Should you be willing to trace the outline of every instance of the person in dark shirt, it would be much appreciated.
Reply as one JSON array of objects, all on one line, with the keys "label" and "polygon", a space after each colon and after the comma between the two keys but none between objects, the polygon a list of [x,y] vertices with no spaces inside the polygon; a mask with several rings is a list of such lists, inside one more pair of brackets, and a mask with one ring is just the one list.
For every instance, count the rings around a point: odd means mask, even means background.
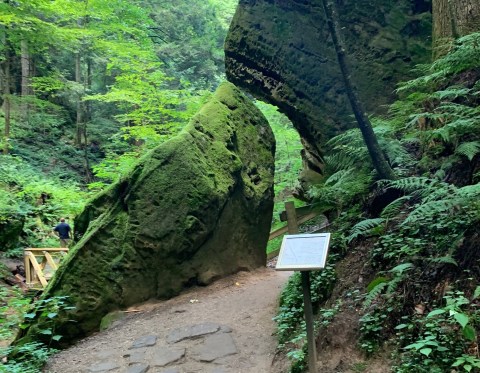
[{"label": "person in dark shirt", "polygon": [[71,227],[66,223],[64,218],[61,218],[59,223],[54,229],[55,234],[59,237],[60,241],[60,247],[65,248],[67,247],[71,237]]}]

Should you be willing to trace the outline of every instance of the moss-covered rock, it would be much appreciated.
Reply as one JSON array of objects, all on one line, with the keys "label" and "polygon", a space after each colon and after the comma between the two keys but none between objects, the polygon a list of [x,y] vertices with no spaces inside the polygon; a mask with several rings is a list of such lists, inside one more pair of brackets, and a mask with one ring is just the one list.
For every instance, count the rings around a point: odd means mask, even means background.
[{"label": "moss-covered rock", "polygon": [[[98,329],[102,318],[110,312],[153,298],[167,298],[194,284],[207,284],[220,277],[245,269],[251,269],[264,265],[266,258],[265,250],[271,221],[273,205],[274,138],[266,120],[256,107],[232,84],[224,83],[178,136],[157,147],[142,160],[131,174],[91,201],[75,223],[76,233],[80,238],[46,290],[44,298],[60,295],[68,295],[75,308],[54,322],[55,333],[63,335],[62,342],[69,342]],[[29,335],[44,327],[41,320],[27,331]]]},{"label": "moss-covered rock", "polygon": [[[321,152],[323,143],[341,130],[352,127],[354,122],[344,88],[332,42],[326,24],[321,0],[306,1],[302,0],[240,0],[225,45],[227,75],[230,81],[248,90],[257,97],[278,106],[293,122],[304,142],[305,147],[304,160],[312,170],[322,170]],[[345,0],[336,2],[354,80],[368,113],[381,113],[392,100],[396,83],[411,76],[411,69],[416,64],[426,62],[430,57],[431,14],[428,1],[392,0]]]}]

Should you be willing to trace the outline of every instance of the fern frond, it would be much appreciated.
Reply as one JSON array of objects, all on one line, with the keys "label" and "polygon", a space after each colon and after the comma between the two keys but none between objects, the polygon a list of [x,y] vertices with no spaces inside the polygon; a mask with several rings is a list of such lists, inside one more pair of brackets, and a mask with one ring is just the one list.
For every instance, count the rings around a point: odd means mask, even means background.
[{"label": "fern frond", "polygon": [[456,266],[458,266],[458,264],[452,256],[448,255],[449,256],[445,256],[436,258],[426,258],[426,260],[432,263],[441,264],[452,264]]},{"label": "fern frond", "polygon": [[412,197],[409,195],[398,198],[398,199],[395,200],[388,205],[384,208],[381,214],[381,217],[386,219],[390,219],[398,215],[401,209]]},{"label": "fern frond", "polygon": [[388,284],[387,291],[386,289],[386,294],[391,294],[395,291],[397,287],[403,280],[403,276],[396,276],[398,277],[394,277]]},{"label": "fern frond", "polygon": [[454,139],[460,138],[462,136],[475,132],[478,128],[478,124],[479,118],[460,118],[456,119],[453,119],[446,124],[442,127],[435,129],[431,131],[427,132],[433,138],[439,138],[448,143],[452,143]]},{"label": "fern frond", "polygon": [[434,98],[440,100],[454,100],[460,97],[468,95],[473,90],[462,86],[451,86],[444,90],[437,91],[432,94],[432,98]]},{"label": "fern frond", "polygon": [[407,151],[400,141],[395,139],[385,139],[379,138],[379,144],[382,149],[387,157],[389,162],[393,166],[410,166],[414,163],[414,159],[411,154]]},{"label": "fern frond", "polygon": [[444,183],[441,183],[437,184],[438,188],[430,190],[427,196],[423,199],[423,203],[427,203],[433,201],[441,200],[444,199],[448,200],[454,198],[458,191],[458,188],[453,185],[451,185]]},{"label": "fern frond", "polygon": [[426,218],[431,216],[435,216],[440,214],[451,213],[454,207],[458,205],[455,200],[450,199],[450,200],[431,201],[420,205],[412,212],[409,215],[402,223],[402,226],[410,224],[416,224]]},{"label": "fern frond", "polygon": [[472,142],[468,142],[460,144],[455,150],[455,153],[466,157],[470,161],[472,161],[475,156],[480,153],[480,142],[478,141],[474,141]]},{"label": "fern frond", "polygon": [[353,174],[354,174],[355,170],[351,168],[349,169],[342,169],[338,171],[330,176],[328,178],[325,182],[325,185],[333,185],[337,183],[340,184],[346,183],[344,182],[351,180]]},{"label": "fern frond", "polygon": [[389,282],[380,282],[370,290],[368,294],[367,294],[363,304],[363,308],[366,309],[370,307],[372,303],[382,292],[386,287],[388,283]]},{"label": "fern frond", "polygon": [[333,147],[346,144],[363,144],[362,136],[360,131],[358,128],[354,128],[344,132],[336,136],[335,136],[328,141],[327,144],[328,145]]},{"label": "fern frond", "polygon": [[412,263],[406,262],[408,263],[403,263],[391,269],[390,272],[395,274],[396,275],[401,275],[406,271],[414,268],[414,266]]},{"label": "fern frond", "polygon": [[350,242],[355,239],[368,233],[370,230],[379,226],[386,221],[385,220],[384,218],[375,218],[373,219],[369,219],[362,221],[358,223],[352,228],[351,233],[347,238],[347,241]]},{"label": "fern frond", "polygon": [[428,195],[430,192],[448,184],[441,182],[437,180],[424,177],[408,177],[406,178],[400,179],[392,181],[388,181],[383,183],[386,187],[390,188],[397,189],[406,193],[413,193],[422,195]]},{"label": "fern frond", "polygon": [[475,198],[480,196],[480,183],[476,183],[478,184],[468,185],[458,189],[457,193],[460,198],[466,198],[470,199],[471,198]]},{"label": "fern frond", "polygon": [[336,152],[332,154],[327,156],[324,156],[324,160],[326,164],[326,166],[331,168],[332,170],[336,171],[350,168],[354,166],[355,160],[346,153],[344,152]]}]

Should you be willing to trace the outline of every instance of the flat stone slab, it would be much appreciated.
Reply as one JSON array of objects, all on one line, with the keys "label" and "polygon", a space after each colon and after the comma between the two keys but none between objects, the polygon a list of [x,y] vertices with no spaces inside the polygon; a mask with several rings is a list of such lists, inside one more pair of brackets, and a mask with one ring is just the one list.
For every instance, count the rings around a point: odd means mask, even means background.
[{"label": "flat stone slab", "polygon": [[133,364],[146,362],[145,361],[145,356],[147,349],[148,348],[137,348],[139,349],[135,349],[131,350],[124,355],[123,356],[124,358],[128,358],[129,364]]},{"label": "flat stone slab", "polygon": [[199,337],[205,335],[214,333],[220,330],[222,327],[221,325],[214,323],[203,323],[201,324],[193,325],[177,328],[171,331],[167,337],[167,343],[176,343],[181,341],[185,339],[191,339]]},{"label": "flat stone slab", "polygon": [[146,373],[149,369],[150,366],[146,364],[136,364],[129,366],[129,367],[126,372],[127,373]]},{"label": "flat stone slab", "polygon": [[88,368],[88,372],[91,373],[99,373],[108,372],[112,370],[120,368],[120,366],[118,363],[111,361],[104,361],[106,362],[101,362],[93,365]]},{"label": "flat stone slab", "polygon": [[180,369],[176,368],[168,368],[166,369],[161,371],[160,373],[181,373]]},{"label": "flat stone slab", "polygon": [[132,346],[129,348],[132,349],[147,347],[156,345],[157,337],[153,335],[152,335],[148,335],[139,338],[133,342]]},{"label": "flat stone slab", "polygon": [[185,348],[176,348],[162,347],[164,348],[159,348],[155,351],[152,359],[151,360],[151,364],[156,367],[163,367],[181,359],[181,358],[185,356],[185,352],[186,352]]},{"label": "flat stone slab", "polygon": [[196,360],[203,362],[211,362],[217,359],[238,353],[238,351],[231,334],[220,333],[220,334],[209,335],[205,339],[204,344],[197,347],[192,350],[193,358]]}]

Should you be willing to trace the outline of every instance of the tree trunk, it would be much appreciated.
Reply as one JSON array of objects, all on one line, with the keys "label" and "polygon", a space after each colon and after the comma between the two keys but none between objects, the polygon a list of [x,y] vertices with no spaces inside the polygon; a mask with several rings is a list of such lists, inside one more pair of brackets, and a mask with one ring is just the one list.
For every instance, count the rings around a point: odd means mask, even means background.
[{"label": "tree trunk", "polygon": [[343,77],[347,95],[349,99],[352,109],[370,156],[373,164],[380,178],[394,180],[396,176],[388,163],[379,145],[371,124],[354,88],[352,82],[350,69],[347,63],[345,47],[339,31],[338,18],[334,7],[331,1],[327,0],[322,0],[328,26],[336,52],[338,61]]},{"label": "tree trunk", "polygon": [[21,80],[21,93],[22,97],[32,95],[31,80],[31,71],[32,73],[31,59],[28,47],[28,42],[25,40],[21,40],[21,75],[22,73]]},{"label": "tree trunk", "polygon": [[[84,166],[85,170],[86,182],[90,184],[93,180],[93,176],[90,169],[90,165],[88,153],[88,139],[87,124],[91,119],[91,111],[90,102],[84,103],[84,112],[85,114],[83,127],[84,147],[84,156],[85,164]],[[87,75],[85,79],[84,88],[85,92],[88,92],[90,90],[92,81],[92,60],[89,56],[87,59]]]},{"label": "tree trunk", "polygon": [[[83,132],[84,112],[83,101],[82,103],[83,94],[79,92],[77,97],[76,130],[76,145],[81,147],[82,142]],[[80,85],[82,83],[81,68],[81,57],[80,53],[76,53],[75,58],[75,82]]]},{"label": "tree trunk", "polygon": [[480,0],[433,0],[432,4],[433,22],[433,57],[436,59],[447,53],[451,47],[455,39],[480,29]]},{"label": "tree trunk", "polygon": [[28,122],[29,116],[30,106],[28,102],[28,96],[31,96],[33,93],[31,85],[32,68],[31,63],[31,58],[28,46],[28,43],[26,39],[20,41],[21,47],[21,93],[22,99],[20,114],[24,121]]},{"label": "tree trunk", "polygon": [[11,60],[10,51],[6,36],[2,36],[2,43],[5,49],[4,56],[4,61],[2,62],[2,66],[1,73],[3,101],[4,121],[4,139],[3,154],[9,154],[10,125],[11,127],[11,100],[10,96],[11,76],[10,68]]}]

